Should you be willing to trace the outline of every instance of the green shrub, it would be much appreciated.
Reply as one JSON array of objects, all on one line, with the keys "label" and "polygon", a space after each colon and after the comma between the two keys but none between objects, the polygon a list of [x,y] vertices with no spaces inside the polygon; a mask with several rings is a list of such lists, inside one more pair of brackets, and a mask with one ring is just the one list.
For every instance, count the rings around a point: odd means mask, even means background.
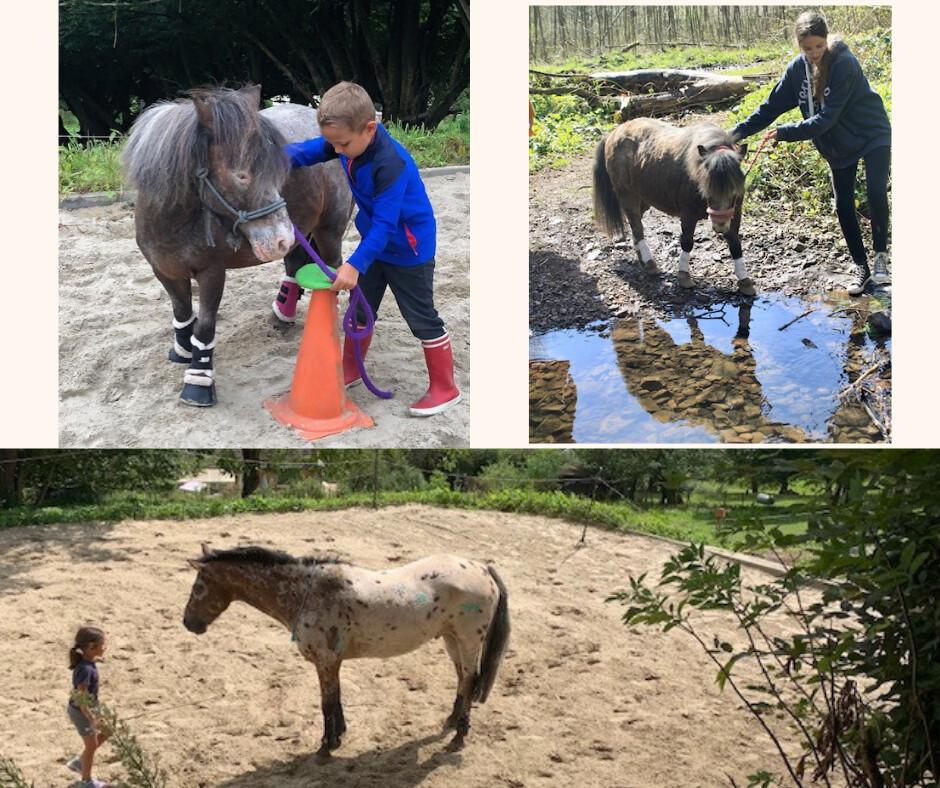
[{"label": "green shrub", "polygon": [[63,195],[100,191],[119,192],[122,187],[122,179],[120,157],[123,143],[118,141],[117,133],[113,133],[110,141],[94,141],[84,147],[73,141],[59,148],[59,192]]},{"label": "green shrub", "polygon": [[[757,587],[744,584],[740,566],[708,556],[702,546],[691,545],[678,551],[664,565],[657,585],[648,582],[645,575],[629,577],[629,590],[615,592],[608,600],[626,604],[622,622],[679,630],[691,636],[715,665],[718,687],[729,687],[770,736],[792,781],[801,786],[805,767],[815,783],[831,772],[854,775],[850,785],[866,788],[936,785],[940,755],[940,544],[938,537],[940,472],[934,452],[899,450],[888,452],[852,452],[833,456],[828,463],[799,459],[793,464],[810,479],[826,479],[833,494],[819,501],[806,529],[797,533],[742,518],[729,527],[741,532],[746,549],[769,548],[778,556],[796,552],[801,559],[782,576]],[[715,609],[734,617],[739,631],[735,644],[713,631]],[[787,728],[804,741],[802,758],[780,746],[780,729]],[[771,614],[793,619],[796,631],[782,635]],[[763,678],[758,682],[740,676],[741,665],[748,663]],[[755,784],[769,784],[757,774]]]},{"label": "green shrub", "polygon": [[526,489],[530,487],[526,471],[507,459],[500,459],[484,467],[479,477],[480,486],[483,491],[492,493],[496,491]]},{"label": "green shrub", "polygon": [[469,164],[470,150],[470,119],[469,112],[446,117],[436,128],[432,129],[399,124],[393,121],[386,124],[390,134],[406,148],[415,160],[419,167],[432,167]]},{"label": "green shrub", "polygon": [[574,96],[533,96],[532,100],[536,113],[536,119],[533,126],[534,135],[529,138],[529,170],[534,171],[546,166],[554,168],[566,166],[572,157],[586,154],[615,124],[612,114],[602,109],[590,109],[582,99]]},{"label": "green shrub", "polygon": [[34,788],[34,783],[28,782],[22,772],[13,760],[0,755],[0,788]]}]

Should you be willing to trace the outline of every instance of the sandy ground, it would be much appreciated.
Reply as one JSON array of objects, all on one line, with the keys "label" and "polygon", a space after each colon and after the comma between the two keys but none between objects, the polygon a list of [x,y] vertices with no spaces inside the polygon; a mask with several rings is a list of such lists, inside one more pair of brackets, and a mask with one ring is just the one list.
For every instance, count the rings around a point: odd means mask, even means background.
[{"label": "sandy ground", "polygon": [[[622,626],[619,607],[603,602],[609,592],[626,586],[629,573],[657,573],[673,546],[651,539],[590,529],[585,548],[575,549],[581,527],[540,517],[407,506],[393,509],[234,517],[188,522],[154,521],[20,528],[0,530],[0,660],[9,676],[0,699],[0,718],[6,721],[3,752],[43,788],[69,785],[64,763],[80,743],[63,710],[70,682],[65,656],[76,626],[98,621],[109,633],[110,649],[101,664],[101,699],[117,707],[147,751],[157,755],[172,774],[172,786],[278,787],[323,786],[584,786],[625,787],[727,785],[762,767],[782,771],[768,738],[730,694],[717,691],[713,667],[687,635]],[[349,731],[331,763],[319,766],[313,757],[321,732],[316,671],[298,655],[286,630],[246,605],[234,605],[200,638],[186,631],[180,622],[194,576],[184,559],[197,556],[201,540],[220,548],[254,542],[301,554],[327,549],[376,569],[441,551],[494,562],[508,583],[513,638],[489,702],[474,709],[467,748],[460,754],[447,753],[440,727],[452,704],[455,683],[452,666],[439,641],[390,661],[352,660],[343,665],[343,694]],[[735,640],[727,616],[711,613],[705,630]],[[117,780],[122,771],[105,745],[98,776]],[[743,570],[748,583],[767,580],[754,570]]]},{"label": "sandy ground", "polygon": [[[132,205],[119,203],[108,206],[60,212],[59,307],[60,445],[108,447],[304,447],[308,443],[272,420],[261,401],[290,389],[306,311],[306,299],[302,302],[298,324],[283,334],[272,325],[271,305],[284,270],[280,262],[229,272],[219,314],[215,358],[219,404],[211,410],[187,407],[178,400],[184,367],[165,360],[172,343],[170,301],[135,244]],[[422,351],[401,317],[391,293],[386,295],[367,367],[378,387],[395,391],[393,400],[379,400],[361,386],[352,389],[349,397],[377,422],[374,429],[356,430],[321,441],[323,446],[348,447],[396,446],[407,447],[459,446],[469,444],[470,401],[469,392],[470,289],[469,222],[470,174],[460,173],[427,178],[426,183],[438,222],[438,249],[435,284],[437,306],[453,338],[457,383],[464,395],[463,402],[446,413],[425,420],[408,417],[407,406],[425,392],[427,378]],[[344,255],[353,252],[359,236],[352,225],[344,243]]]}]

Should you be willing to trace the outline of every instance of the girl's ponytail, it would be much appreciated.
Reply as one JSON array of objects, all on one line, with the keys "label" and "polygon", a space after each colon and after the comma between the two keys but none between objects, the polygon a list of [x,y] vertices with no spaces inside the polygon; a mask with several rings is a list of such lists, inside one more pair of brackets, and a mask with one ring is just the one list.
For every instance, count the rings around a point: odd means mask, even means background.
[{"label": "girl's ponytail", "polygon": [[75,636],[75,642],[69,651],[69,665],[70,669],[74,669],[81,661],[84,657],[84,649],[90,646],[100,642],[104,639],[104,633],[100,628],[88,626],[80,628]]}]

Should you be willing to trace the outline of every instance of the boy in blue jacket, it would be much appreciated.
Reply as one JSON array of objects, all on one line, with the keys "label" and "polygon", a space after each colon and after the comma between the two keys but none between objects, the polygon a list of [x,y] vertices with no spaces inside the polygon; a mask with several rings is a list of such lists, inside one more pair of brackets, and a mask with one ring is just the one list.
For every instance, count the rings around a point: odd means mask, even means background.
[{"label": "boy in blue jacket", "polygon": [[[362,86],[343,81],[325,92],[318,108],[318,121],[323,136],[284,146],[292,167],[315,165],[335,158],[340,159],[358,208],[355,224],[362,238],[358,247],[337,269],[333,290],[350,290],[358,284],[376,316],[386,289],[391,288],[407,325],[422,344],[430,382],[427,392],[408,409],[413,416],[431,416],[456,404],[462,397],[454,382],[452,345],[433,301],[433,280],[437,222],[413,157],[376,120],[373,102]],[[361,382],[350,337],[344,341],[343,363],[345,385],[349,386]],[[294,301],[285,308],[292,313],[300,290],[287,284],[280,296]],[[370,338],[361,342],[363,357],[367,352]]]},{"label": "boy in blue jacket", "polygon": [[[730,131],[739,140],[764,129],[784,112],[799,106],[804,120],[779,126],[767,132],[763,138],[789,142],[810,139],[830,166],[838,218],[851,255],[857,266],[857,273],[848,290],[851,295],[861,295],[869,281],[884,283],[889,282],[887,249],[889,212],[887,190],[890,160],[891,126],[881,98],[870,86],[856,58],[841,40],[829,41],[826,21],[819,13],[805,12],[796,21],[796,35],[802,53],[790,62],[784,75],[763,104],[745,120]],[[870,271],[855,208],[856,167],[862,158],[865,162],[867,191],[870,208],[874,253],[874,276]]]}]

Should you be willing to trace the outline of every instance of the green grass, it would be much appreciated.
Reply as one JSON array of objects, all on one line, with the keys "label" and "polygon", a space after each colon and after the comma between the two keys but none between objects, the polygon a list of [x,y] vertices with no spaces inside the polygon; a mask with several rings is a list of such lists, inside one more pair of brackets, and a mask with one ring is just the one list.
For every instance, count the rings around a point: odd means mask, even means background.
[{"label": "green grass", "polygon": [[651,68],[717,68],[751,64],[763,61],[772,61],[780,58],[781,50],[787,47],[778,43],[764,43],[745,48],[723,47],[672,47],[660,50],[644,46],[626,53],[614,52],[595,58],[573,58],[560,63],[544,64],[533,64],[532,68],[545,71],[567,71],[581,73],[588,71],[620,71]]},{"label": "green grass", "polygon": [[[110,141],[96,141],[85,148],[73,142],[59,148],[59,193],[64,196],[97,191],[116,192],[122,188],[120,157],[123,142],[115,132]],[[436,129],[428,130],[419,127],[401,126],[391,121],[387,127],[392,136],[407,148],[420,168],[469,164],[470,134],[470,122],[468,112],[446,118]]]},{"label": "green grass", "polygon": [[[727,547],[735,547],[734,537],[721,537],[716,533],[714,511],[720,501],[711,494],[694,494],[690,505],[679,507],[657,507],[641,510],[629,503],[597,501],[565,493],[513,489],[479,493],[467,493],[435,488],[400,492],[380,492],[376,498],[380,507],[417,504],[474,510],[490,510],[548,516],[618,530],[628,530]],[[254,496],[244,499],[174,493],[167,495],[118,495],[100,504],[63,507],[23,508],[0,511],[0,528],[43,524],[112,522],[130,519],[153,519],[182,520],[250,513],[274,513],[294,511],[324,511],[372,505],[372,493],[355,493],[333,498],[291,496]],[[731,518],[764,517],[769,524],[786,529],[805,530],[806,497],[785,496],[773,509],[742,501],[738,504],[728,495],[720,499],[731,506]]]},{"label": "green grass", "polygon": [[59,147],[59,192],[63,195],[68,195],[98,191],[115,192],[122,188],[122,179],[120,161],[121,142],[115,141],[96,141],[86,147],[73,143]]},{"label": "green grass", "polygon": [[406,148],[415,160],[419,167],[432,167],[470,164],[470,117],[468,112],[456,115],[447,117],[437,128],[431,130],[389,122],[387,126],[390,134]]}]

